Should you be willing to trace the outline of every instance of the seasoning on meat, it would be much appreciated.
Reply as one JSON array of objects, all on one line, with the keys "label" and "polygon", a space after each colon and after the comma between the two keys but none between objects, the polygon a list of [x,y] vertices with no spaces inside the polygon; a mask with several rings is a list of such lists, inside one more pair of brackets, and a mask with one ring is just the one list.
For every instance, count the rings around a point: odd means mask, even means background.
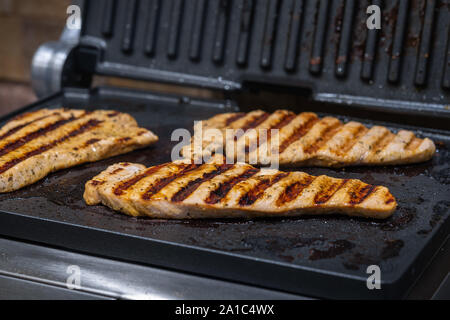
[{"label": "seasoning on meat", "polygon": [[70,167],[83,163],[100,160],[150,145],[157,141],[158,137],[148,130],[138,127],[136,121],[128,114],[105,110],[89,111],[70,109],[42,109],[37,111],[27,113],[15,118],[3,126],[0,130],[0,192],[7,192],[19,189],[40,180],[51,172]]}]

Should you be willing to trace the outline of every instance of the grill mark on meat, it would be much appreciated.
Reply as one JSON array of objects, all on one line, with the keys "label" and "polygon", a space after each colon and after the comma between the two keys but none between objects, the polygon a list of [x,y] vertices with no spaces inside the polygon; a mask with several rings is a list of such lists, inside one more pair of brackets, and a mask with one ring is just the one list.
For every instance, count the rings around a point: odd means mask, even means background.
[{"label": "grill mark on meat", "polygon": [[353,137],[348,140],[345,144],[339,147],[339,151],[337,149],[335,153],[344,155],[345,154],[351,150],[365,134],[369,131],[365,126],[361,125],[360,125],[353,134]]},{"label": "grill mark on meat", "polygon": [[256,127],[265,121],[270,115],[269,113],[264,112],[264,113],[252,119],[242,126],[242,128],[244,132],[249,129],[255,128]]},{"label": "grill mark on meat", "polygon": [[189,182],[186,186],[179,190],[176,194],[172,196],[171,201],[176,202],[180,202],[184,200],[192,194],[203,182],[208,181],[221,174],[235,167],[234,165],[228,164],[224,164],[216,168],[216,170],[208,173],[204,173],[202,177],[196,179]]},{"label": "grill mark on meat", "polygon": [[[38,112],[39,111],[31,111],[33,112],[28,112],[21,114],[18,115],[13,118],[12,117],[12,121],[16,121],[23,120],[30,117]],[[63,108],[61,109],[57,109],[63,112],[67,112],[70,110],[67,108]],[[52,113],[50,116],[52,115],[59,114],[59,111]],[[30,120],[33,121],[35,120]],[[49,116],[48,114],[47,116]]]},{"label": "grill mark on meat", "polygon": [[0,140],[4,139],[18,131],[27,126],[31,124],[39,121],[49,117],[52,116],[60,114],[56,112],[55,113],[43,116],[40,117],[32,120],[20,125],[14,127],[8,130],[7,132],[0,136]]},{"label": "grill mark on meat", "polygon": [[339,190],[345,186],[345,184],[350,180],[348,179],[344,179],[344,180],[332,183],[325,186],[325,188],[322,186],[315,196],[314,198],[314,202],[316,205],[320,205],[324,204],[329,201],[334,194]]},{"label": "grill mark on meat", "polygon": [[239,205],[243,206],[247,206],[251,205],[259,199],[264,193],[266,189],[267,189],[289,175],[289,173],[280,173],[275,176],[264,179],[263,179],[252,189],[240,198],[239,203]]},{"label": "grill mark on meat", "polygon": [[270,115],[270,114],[265,112],[261,115],[257,116],[250,120],[242,126],[242,132],[237,132],[239,133],[235,135],[234,140],[237,141],[247,130],[255,128],[265,121]]},{"label": "grill mark on meat", "polygon": [[385,199],[385,203],[386,205],[391,203],[395,201],[395,200],[392,196],[388,196],[386,200]]},{"label": "grill mark on meat", "polygon": [[290,202],[298,198],[306,188],[307,188],[313,183],[316,178],[317,177],[311,176],[305,176],[303,180],[295,182],[285,188],[277,200],[276,203],[277,206],[280,206]]},{"label": "grill mark on meat", "polygon": [[304,149],[305,154],[310,154],[315,152],[317,151],[323,146],[336,134],[337,134],[342,127],[342,123],[339,123],[326,127],[323,131],[314,142]]},{"label": "grill mark on meat", "polygon": [[112,112],[107,115],[109,118],[110,118],[114,117],[120,114],[118,113],[120,112]]},{"label": "grill mark on meat", "polygon": [[416,137],[414,137],[405,145],[404,149],[410,151],[412,151],[418,148],[422,142],[422,140]]},{"label": "grill mark on meat", "polygon": [[316,123],[320,121],[321,120],[311,114],[308,120],[303,124],[293,131],[293,133],[286,139],[281,143],[280,148],[279,154],[280,154],[286,150],[290,145],[308,133],[308,132]]},{"label": "grill mark on meat", "polygon": [[181,177],[187,173],[196,169],[200,167],[200,165],[194,164],[189,164],[187,165],[183,165],[184,169],[183,169],[177,173],[165,178],[161,179],[158,181],[144,192],[141,196],[143,200],[150,200],[152,197],[154,195],[161,191],[163,188],[173,181]]},{"label": "grill mark on meat", "polygon": [[131,140],[131,137],[121,137],[120,139],[119,137],[116,141],[119,143],[121,143]]},{"label": "grill mark on meat", "polygon": [[292,113],[289,113],[284,116],[281,121],[276,124],[276,125],[271,128],[273,129],[281,129],[286,126],[291,122],[297,117],[297,115]]},{"label": "grill mark on meat", "polygon": [[360,185],[354,190],[353,190],[349,193],[350,195],[350,204],[352,205],[356,205],[360,204],[368,198],[377,188],[376,186],[370,185],[366,185],[362,187],[359,187],[362,185]]},{"label": "grill mark on meat", "polygon": [[237,113],[233,115],[227,119],[226,118],[225,125],[226,126],[228,126],[234,122],[242,118],[247,114],[245,113]]},{"label": "grill mark on meat", "polygon": [[106,182],[105,181],[91,180],[89,183],[94,186],[102,185]]},{"label": "grill mark on meat", "polygon": [[[293,119],[295,119],[297,115],[291,113],[287,113],[278,119],[277,123],[273,124],[267,131],[267,144],[269,143],[271,139],[272,129],[279,129],[279,130],[290,123]],[[253,152],[258,146],[258,142],[254,143],[252,143],[251,146],[247,147],[247,145],[245,152],[248,153]],[[258,138],[259,136],[259,131],[258,133]]]},{"label": "grill mark on meat", "polygon": [[[168,166],[170,164],[167,163],[155,166],[149,168],[142,173],[118,184],[114,189],[113,192],[114,194],[119,196],[121,195],[128,189],[144,178],[151,175],[155,173],[164,167]],[[124,164],[124,166],[130,165],[128,164]]]},{"label": "grill mark on meat", "polygon": [[118,168],[117,168],[108,174],[113,175],[114,175],[124,170],[124,169],[120,167]]},{"label": "grill mark on meat", "polygon": [[67,119],[62,119],[55,122],[49,124],[23,136],[15,140],[8,143],[1,148],[0,149],[0,157],[5,155],[12,151],[13,151],[21,147],[27,143],[35,139],[55,130],[62,126],[66,124],[82,118],[85,114],[77,118],[73,116]]},{"label": "grill mark on meat", "polygon": [[99,125],[102,121],[94,119],[91,119],[78,127],[77,129],[73,130],[64,136],[49,143],[41,146],[7,162],[0,166],[0,174],[8,170],[16,165],[21,162],[33,156],[38,155],[51,149],[57,145],[67,140],[83,133]]},{"label": "grill mark on meat", "polygon": [[209,196],[206,198],[205,203],[210,204],[215,204],[221,201],[229,192],[235,185],[241,182],[250,178],[259,172],[260,170],[256,168],[250,168],[238,176],[234,177],[229,180],[222,183],[214,190],[210,192]]}]

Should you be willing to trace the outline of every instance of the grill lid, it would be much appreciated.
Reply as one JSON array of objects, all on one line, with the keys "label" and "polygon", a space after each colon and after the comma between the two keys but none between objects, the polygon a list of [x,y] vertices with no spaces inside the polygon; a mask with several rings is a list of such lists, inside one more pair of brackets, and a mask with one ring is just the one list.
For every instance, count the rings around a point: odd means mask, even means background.
[{"label": "grill lid", "polygon": [[[310,89],[315,100],[346,104],[355,104],[385,109],[389,108],[437,113],[449,116],[450,88],[449,0],[400,0],[394,1],[314,0],[197,0],[193,1],[177,0],[127,0],[109,0],[95,1],[87,0],[84,7],[84,16],[78,55],[79,67],[83,72],[228,90],[243,90],[249,82]],[[373,4],[382,7],[381,30],[369,30],[366,25],[368,6]]]}]

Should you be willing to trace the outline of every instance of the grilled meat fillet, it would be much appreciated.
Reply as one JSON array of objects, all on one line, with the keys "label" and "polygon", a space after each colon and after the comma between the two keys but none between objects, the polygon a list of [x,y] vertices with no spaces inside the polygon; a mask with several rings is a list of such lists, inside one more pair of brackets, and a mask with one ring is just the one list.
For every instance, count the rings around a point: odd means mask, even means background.
[{"label": "grilled meat fillet", "polygon": [[113,111],[107,111],[101,110],[90,112],[82,110],[58,109],[43,109],[33,112],[22,114],[4,125],[0,130],[0,192],[9,192],[33,183],[41,179],[51,172],[83,163],[95,161],[131,151],[151,144],[157,141],[158,137],[148,130],[138,127],[137,123],[130,115]]},{"label": "grilled meat fillet", "polygon": [[172,219],[258,217],[283,217],[310,214],[320,214],[339,213],[351,216],[358,216],[374,218],[385,218],[393,214],[397,202],[386,187],[369,185],[359,180],[339,179],[326,176],[312,176],[302,172],[283,172],[270,169],[259,169],[243,163],[232,165],[215,161],[200,165],[184,161],[177,161],[147,168],[141,164],[123,163],[114,164],[85,184],[84,199],[88,205],[103,204],[111,208],[132,216],[148,216],[154,218]]},{"label": "grilled meat fillet", "polygon": [[[305,112],[298,115],[286,110],[278,110],[271,114],[263,111],[259,110],[248,113],[224,113],[202,122],[202,135],[193,138],[190,145],[185,146],[182,150],[183,158],[198,159],[202,156],[220,152],[223,148],[228,157],[231,153],[229,145],[234,149],[231,156],[235,159],[239,152],[245,156],[238,161],[250,162],[249,159],[258,159],[256,164],[261,165],[270,163],[270,151],[279,157],[279,164],[283,166],[328,166],[337,167],[361,165],[388,165],[414,163],[429,160],[435,152],[435,145],[429,138],[421,139],[416,137],[413,132],[404,130],[393,133],[383,126],[374,126],[369,129],[360,123],[352,121],[344,124],[336,118],[330,117],[319,118],[315,113]],[[222,133],[223,141],[219,140],[213,135],[208,135],[206,129],[217,129]],[[235,132],[235,136],[226,136],[225,129],[243,130]],[[268,129],[266,139],[261,139],[260,129]],[[273,138],[271,129],[278,129],[278,139]],[[194,139],[199,140],[198,147],[194,147]],[[252,135],[246,130],[255,129]],[[261,148],[269,151],[260,150]]]}]

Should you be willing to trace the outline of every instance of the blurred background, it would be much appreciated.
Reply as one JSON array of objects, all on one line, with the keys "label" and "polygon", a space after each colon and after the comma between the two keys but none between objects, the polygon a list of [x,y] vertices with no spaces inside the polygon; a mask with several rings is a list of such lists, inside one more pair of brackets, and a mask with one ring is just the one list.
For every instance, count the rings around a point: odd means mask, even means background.
[{"label": "blurred background", "polygon": [[[33,102],[37,99],[31,87],[30,80],[30,68],[33,55],[41,44],[49,41],[58,40],[66,22],[66,11],[71,2],[70,0],[0,0],[0,38],[2,42],[0,49],[0,116],[20,107]],[[170,92],[209,98],[222,98],[220,93],[202,89],[184,88],[168,85],[111,78],[94,77],[94,85],[100,85],[104,84],[149,90]]]}]

